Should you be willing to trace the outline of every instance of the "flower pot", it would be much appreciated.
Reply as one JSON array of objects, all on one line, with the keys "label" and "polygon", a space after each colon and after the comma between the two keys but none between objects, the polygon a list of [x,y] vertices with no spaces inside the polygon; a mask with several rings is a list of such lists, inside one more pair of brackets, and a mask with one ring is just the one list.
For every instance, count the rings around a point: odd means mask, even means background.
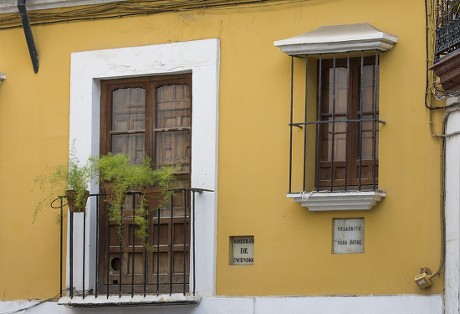
[{"label": "flower pot", "polygon": [[77,192],[73,190],[67,190],[65,194],[68,203],[69,211],[72,212],[76,213],[85,212],[86,205],[87,199],[89,196],[89,191],[87,190],[84,191],[84,203],[82,204],[77,204],[77,199],[76,201],[77,193]]}]

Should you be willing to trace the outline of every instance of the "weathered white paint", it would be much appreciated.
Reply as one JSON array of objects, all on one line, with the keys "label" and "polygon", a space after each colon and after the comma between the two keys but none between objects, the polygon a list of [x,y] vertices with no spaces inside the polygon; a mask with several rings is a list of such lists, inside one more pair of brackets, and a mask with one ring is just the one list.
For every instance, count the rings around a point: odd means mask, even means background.
[{"label": "weathered white paint", "polygon": [[[460,203],[460,135],[446,138],[446,171],[445,182],[446,188],[445,211],[446,235],[445,288],[445,314],[456,314],[460,313],[459,297],[460,291],[460,287],[459,283],[460,277],[460,217],[459,213]],[[460,131],[460,111],[456,111],[449,114],[447,122],[446,134]],[[460,102],[460,98],[452,98],[447,103]]]},{"label": "weathered white paint", "polygon": [[274,45],[280,48],[281,51],[289,55],[307,55],[323,53],[329,53],[378,50],[383,52],[392,48],[397,42],[397,37],[383,32],[366,23],[358,24],[336,25],[328,26],[323,26],[309,32],[286,39],[275,41]]},{"label": "weathered white paint", "polygon": [[[248,297],[235,298],[211,297],[203,298],[198,305],[152,306],[138,306],[134,307],[124,306],[109,306],[93,308],[63,306],[53,302],[45,303],[24,312],[28,314],[51,313],[67,314],[84,313],[99,313],[122,314],[132,313],[141,314],[147,313],[156,314],[284,314],[443,314],[443,304],[441,295],[422,296],[410,295],[401,295],[397,296],[371,296],[349,297]],[[0,313],[9,312],[35,304],[33,302],[0,302]]]},{"label": "weathered white paint", "polygon": [[383,198],[386,197],[386,193],[381,191],[361,191],[339,192],[319,192],[311,191],[313,192],[295,193],[289,194],[286,196],[301,204],[302,207],[306,207],[311,211],[330,211],[353,210],[369,210],[378,202]]},{"label": "weathered white paint", "polygon": [[[213,296],[215,291],[215,270],[217,179],[217,137],[219,66],[219,39],[214,39],[136,47],[92,51],[73,53],[71,57],[70,108],[70,140],[75,146],[78,158],[83,161],[90,155],[99,156],[100,87],[99,83],[101,79],[109,79],[188,72],[192,74],[192,111],[192,169],[191,182],[192,188],[214,189],[215,193],[205,192],[196,195],[196,291],[198,296]],[[95,270],[95,252],[94,245],[96,240],[95,229],[95,198],[89,202],[89,210],[87,214],[87,236],[90,240],[86,242],[85,289],[94,288]],[[78,213],[75,217],[76,227],[74,237],[75,257],[82,256],[83,240],[83,215]],[[83,282],[82,269],[83,262],[81,258],[74,258],[74,286],[80,291]],[[94,182],[89,186],[92,193],[98,193],[98,186]]]},{"label": "weathered white paint", "polygon": [[[56,8],[63,7],[67,7],[85,5],[96,4],[126,1],[124,0],[26,0],[26,6],[28,10],[36,10]],[[0,0],[0,13],[17,12],[17,0]]]},{"label": "weathered white paint", "polygon": [[58,304],[62,305],[79,306],[117,306],[124,305],[122,306],[131,305],[174,305],[197,304],[201,301],[201,297],[181,294],[149,295],[146,296],[142,295],[132,295],[129,294],[121,296],[117,295],[112,295],[108,297],[104,295],[96,297],[93,295],[85,296],[85,298],[81,297],[70,298],[68,295],[59,299]]}]

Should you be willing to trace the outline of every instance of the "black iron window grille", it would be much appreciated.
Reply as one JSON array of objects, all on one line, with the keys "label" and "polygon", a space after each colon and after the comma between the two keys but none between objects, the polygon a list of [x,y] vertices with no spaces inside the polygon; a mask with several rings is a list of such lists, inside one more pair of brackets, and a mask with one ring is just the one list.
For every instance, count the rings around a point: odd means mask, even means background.
[{"label": "black iron window grille", "polygon": [[436,24],[436,39],[435,58],[438,59],[447,54],[455,50],[460,48],[460,0],[436,0],[435,4],[436,6],[435,10]]},{"label": "black iron window grille", "polygon": [[[196,210],[195,201],[197,193],[213,191],[202,189],[187,188],[174,190],[168,205],[164,207],[153,210],[150,219],[151,231],[146,240],[137,239],[135,235],[134,224],[120,236],[110,228],[110,223],[107,217],[107,227],[104,241],[98,241],[102,236],[99,221],[102,217],[100,205],[108,195],[100,194],[90,194],[90,198],[95,198],[94,206],[96,220],[95,224],[96,228],[95,232],[97,240],[88,247],[89,237],[87,230],[87,212],[83,216],[83,237],[83,241],[78,241],[74,238],[75,230],[75,213],[69,212],[68,237],[68,293],[71,300],[78,295],[84,299],[88,296],[107,298],[111,296],[139,296],[173,294],[181,294],[185,296],[195,296],[196,286],[195,255],[195,216]],[[64,271],[64,262],[63,253],[65,240],[64,236],[63,215],[66,204],[65,197],[59,197],[57,206],[60,210],[61,223],[60,230],[60,289],[62,298]],[[86,275],[89,268],[94,268],[94,276],[91,282],[86,282]],[[132,192],[126,197],[133,201],[133,207],[140,192]],[[90,249],[94,251],[95,260],[88,263],[87,255]],[[75,289],[75,277],[80,277],[81,289]],[[132,219],[136,214],[135,209],[128,219]],[[76,248],[74,243],[79,243],[82,248]],[[105,269],[106,273],[101,275],[101,269]],[[83,266],[74,267],[75,263]],[[106,264],[101,267],[101,263]],[[75,254],[76,249],[79,253]]]},{"label": "black iron window grille", "polygon": [[339,192],[344,191],[378,191],[378,144],[379,124],[385,123],[379,119],[379,52],[371,53],[358,52],[327,55],[306,56],[302,58],[292,58],[291,67],[290,159],[289,168],[289,193],[309,191]]}]

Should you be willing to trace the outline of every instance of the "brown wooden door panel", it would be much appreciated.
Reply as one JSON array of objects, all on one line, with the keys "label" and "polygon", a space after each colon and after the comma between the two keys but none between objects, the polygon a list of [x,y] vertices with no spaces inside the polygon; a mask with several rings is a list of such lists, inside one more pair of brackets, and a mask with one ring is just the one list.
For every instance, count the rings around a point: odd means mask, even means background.
[{"label": "brown wooden door panel", "polygon": [[[337,161],[333,163],[331,162],[319,162],[319,188],[330,189],[331,185],[331,174],[332,164],[334,168],[334,178],[332,184],[335,190],[339,190],[346,187],[351,190],[355,190],[359,188],[360,181],[359,177],[359,169],[361,165],[361,185],[362,189],[370,188],[373,184],[373,174],[374,160],[363,160],[360,165],[359,159],[348,163],[351,165],[346,170],[345,162]],[[378,165],[377,163],[375,171],[378,172]]]}]

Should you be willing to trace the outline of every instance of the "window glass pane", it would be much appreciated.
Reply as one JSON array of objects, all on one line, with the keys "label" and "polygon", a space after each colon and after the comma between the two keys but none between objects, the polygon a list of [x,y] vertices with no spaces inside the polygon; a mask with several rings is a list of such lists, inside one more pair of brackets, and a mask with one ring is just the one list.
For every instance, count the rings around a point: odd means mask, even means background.
[{"label": "window glass pane", "polygon": [[145,90],[141,88],[125,88],[113,91],[112,98],[112,131],[134,131],[132,130],[143,131],[145,128]]},{"label": "window glass pane", "polygon": [[[362,123],[362,159],[366,159],[369,160],[373,159],[374,139],[374,130],[373,125],[374,125],[378,128],[378,123],[375,123],[371,121],[367,121]],[[365,114],[364,119],[368,120],[372,119],[372,115],[366,115]],[[377,130],[377,135],[378,133],[378,129]]]},{"label": "window glass pane", "polygon": [[168,132],[156,132],[156,167],[167,166],[169,165],[179,167],[178,172],[189,173],[190,171],[190,157],[191,153],[190,136],[190,131],[172,131]]},{"label": "window glass pane", "polygon": [[348,72],[346,68],[342,67],[335,67],[335,95],[334,92],[334,68],[330,68],[327,73],[327,79],[325,89],[325,98],[322,107],[322,113],[326,113],[333,114],[334,103],[335,105],[335,114],[346,114],[347,110],[348,92],[347,88]]},{"label": "window glass pane", "polygon": [[156,132],[155,141],[156,150],[155,155],[155,163],[157,167],[172,165],[178,167],[178,172],[185,173],[190,173],[190,167],[191,145],[190,138],[191,116],[191,92],[190,87],[185,84],[175,85],[163,86],[157,89],[156,123],[155,128]]},{"label": "window glass pane", "polygon": [[185,85],[176,85],[164,86],[157,89],[157,93],[156,128],[176,128],[185,127],[189,128],[191,125],[191,103],[189,86]]},{"label": "window glass pane", "polygon": [[138,164],[142,162],[144,157],[144,148],[145,138],[144,134],[120,134],[118,135],[112,135],[112,153],[115,154],[122,153],[127,155],[131,163]]},{"label": "window glass pane", "polygon": [[371,112],[373,109],[374,99],[374,66],[372,65],[365,65],[363,68],[363,87],[362,91],[363,95],[363,108],[364,112]]},{"label": "window glass pane", "polygon": [[[344,161],[346,154],[346,122],[336,122],[335,124],[331,123],[321,125],[321,161],[332,161],[332,154],[334,154],[334,161]],[[332,139],[334,133],[334,152],[332,152]]]},{"label": "window glass pane", "polygon": [[[112,96],[112,147],[111,151],[115,154],[120,153],[126,154],[132,163],[139,163],[143,160],[145,147],[144,137],[145,127],[145,89],[141,88],[124,88],[113,91]],[[134,134],[127,134],[133,131],[137,132]]]}]

